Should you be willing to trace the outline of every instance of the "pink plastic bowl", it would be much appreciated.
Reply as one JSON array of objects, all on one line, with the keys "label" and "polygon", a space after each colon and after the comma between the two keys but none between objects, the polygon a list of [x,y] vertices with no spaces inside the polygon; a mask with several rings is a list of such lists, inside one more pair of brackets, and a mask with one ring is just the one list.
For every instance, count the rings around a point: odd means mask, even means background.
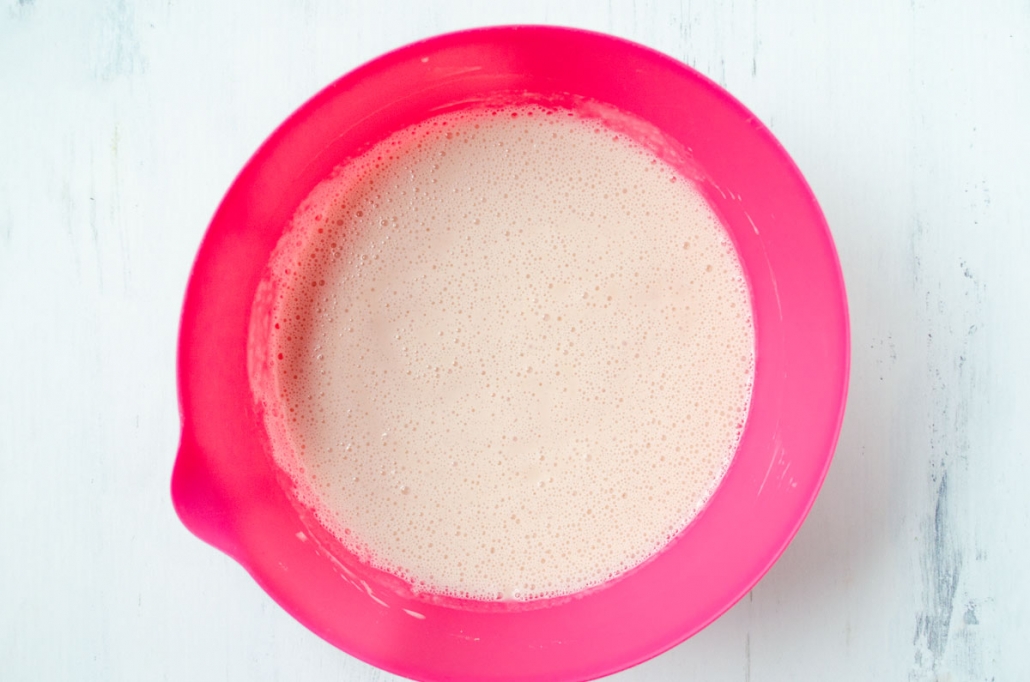
[{"label": "pink plastic bowl", "polygon": [[[579,679],[607,675],[656,655],[698,632],[749,591],[787,546],[813,503],[831,460],[842,417],[848,376],[849,343],[846,301],[839,264],[827,226],[807,183],[768,130],[725,91],[683,64],[644,47],[605,35],[551,27],[500,27],[444,35],[397,50],[350,73],[323,90],[279,127],[242,170],[216,213],[197,256],[182,311],[178,377],[183,433],[172,481],[172,497],[181,520],[194,534],[235,558],[284,609],[328,642],[371,664],[411,678],[456,680]],[[576,597],[518,608],[458,602],[439,603],[405,594],[391,578],[361,566],[302,517],[271,458],[269,440],[249,387],[247,354],[252,305],[272,250],[299,203],[334,167],[375,141],[437,112],[498,98],[514,101],[525,94],[599,100],[651,123],[687,151],[687,169],[724,221],[737,247],[751,286],[757,337],[757,366],[751,410],[735,461],[703,513],[662,553],[622,578]]]}]

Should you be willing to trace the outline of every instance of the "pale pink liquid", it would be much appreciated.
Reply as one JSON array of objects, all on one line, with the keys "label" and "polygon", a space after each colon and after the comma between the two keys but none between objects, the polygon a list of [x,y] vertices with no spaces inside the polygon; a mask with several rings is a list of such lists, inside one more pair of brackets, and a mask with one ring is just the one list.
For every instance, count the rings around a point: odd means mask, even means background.
[{"label": "pale pink liquid", "polygon": [[748,408],[754,371],[754,331],[744,274],[722,226],[697,190],[649,152],[594,122],[539,108],[448,115],[397,134],[318,187],[299,213],[274,265],[279,286],[272,339],[277,397],[267,414],[283,437],[275,456],[296,482],[298,494],[328,530],[362,559],[409,580],[417,589],[460,597],[530,599],[571,593],[610,580],[658,552],[691,521],[712,494],[735,452]]}]

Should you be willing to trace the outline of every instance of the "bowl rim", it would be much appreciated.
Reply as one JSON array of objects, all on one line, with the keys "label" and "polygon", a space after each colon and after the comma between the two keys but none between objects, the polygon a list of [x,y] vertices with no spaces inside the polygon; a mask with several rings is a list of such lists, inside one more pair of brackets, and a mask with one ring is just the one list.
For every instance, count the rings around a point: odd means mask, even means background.
[{"label": "bowl rim", "polygon": [[[266,162],[268,149],[281,143],[286,131],[351,83],[371,77],[390,64],[461,40],[480,40],[514,31],[535,33],[559,40],[569,36],[586,36],[625,50],[635,51],[682,72],[716,94],[741,118],[751,122],[754,133],[779,156],[784,169],[793,176],[792,180],[806,195],[830,256],[833,284],[839,292],[840,329],[835,330],[840,339],[841,380],[833,397],[836,408],[833,423],[828,425],[830,435],[820,469],[814,472],[815,483],[778,547],[768,554],[764,564],[735,595],[694,627],[634,657],[590,668],[589,676],[608,675],[631,667],[673,648],[706,627],[732,607],[761,580],[790,544],[810,512],[830,466],[839,437],[844,415],[850,374],[850,326],[845,285],[838,255],[824,216],[810,187],[793,160],[775,137],[750,111],[719,85],[691,67],[649,47],[611,35],[582,29],[543,25],[527,24],[490,26],[440,34],[392,50],[355,68],[323,88],[283,121],[250,158],[234,181],[207,228],[191,272],[182,311],[177,359],[177,385],[184,445],[176,459],[172,495],[176,510],[185,525],[196,534],[232,557],[244,567],[274,599],[303,624],[339,648],[343,647],[305,622],[305,616],[276,596],[274,586],[263,576],[241,540],[199,521],[194,498],[182,493],[175,480],[189,464],[185,444],[190,438],[192,407],[187,385],[187,347],[191,341],[191,328],[187,323],[189,300],[202,296],[201,288],[209,283],[198,277],[204,256],[217,246],[212,237],[220,215],[234,188],[248,181],[256,165]],[[402,675],[417,674],[419,669],[344,649],[347,653],[385,670]]]}]

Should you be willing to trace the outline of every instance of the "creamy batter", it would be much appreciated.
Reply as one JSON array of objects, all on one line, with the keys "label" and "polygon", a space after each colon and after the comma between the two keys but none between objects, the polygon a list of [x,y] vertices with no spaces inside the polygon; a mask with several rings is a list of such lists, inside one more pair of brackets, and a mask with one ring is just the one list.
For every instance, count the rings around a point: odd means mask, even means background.
[{"label": "creamy batter", "polygon": [[278,288],[271,339],[276,397],[266,410],[281,438],[275,455],[321,523],[361,559],[410,581],[416,590],[474,599],[534,599],[572,593],[616,577],[658,552],[696,516],[728,468],[747,415],[754,372],[754,331],[744,274],[722,225],[696,189],[650,152],[593,120],[535,106],[444,115],[391,136],[320,185],[300,210],[273,266]]}]

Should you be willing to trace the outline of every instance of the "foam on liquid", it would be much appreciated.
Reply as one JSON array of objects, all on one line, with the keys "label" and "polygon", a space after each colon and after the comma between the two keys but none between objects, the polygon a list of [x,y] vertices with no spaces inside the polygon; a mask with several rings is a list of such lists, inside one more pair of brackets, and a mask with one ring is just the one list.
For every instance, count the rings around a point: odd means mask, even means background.
[{"label": "foam on liquid", "polygon": [[322,524],[362,560],[407,579],[418,590],[474,599],[531,599],[568,594],[605,582],[653,556],[694,518],[726,471],[747,415],[754,370],[754,333],[746,284],[736,253],[702,195],[653,154],[595,122],[537,106],[444,115],[391,136],[319,186],[298,213],[273,268],[278,284],[271,339],[277,400],[266,412],[283,438],[274,453]]}]

